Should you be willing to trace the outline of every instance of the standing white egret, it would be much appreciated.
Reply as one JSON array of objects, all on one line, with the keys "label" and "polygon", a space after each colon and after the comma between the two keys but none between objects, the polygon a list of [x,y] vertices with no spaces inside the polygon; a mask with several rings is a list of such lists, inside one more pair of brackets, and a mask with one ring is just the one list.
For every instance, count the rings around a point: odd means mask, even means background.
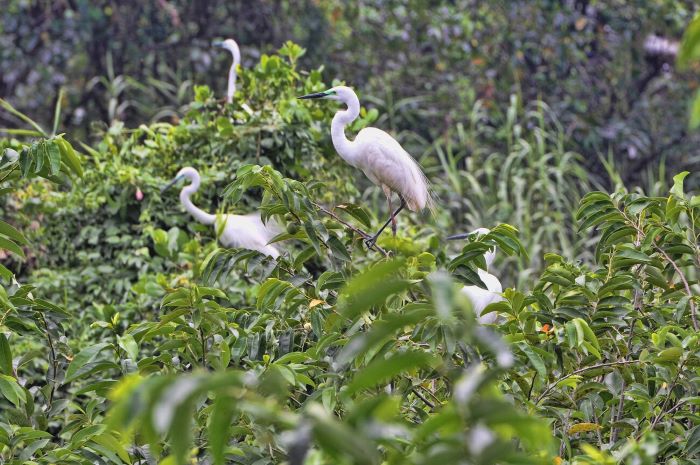
[{"label": "standing white egret", "polygon": [[230,51],[232,55],[233,61],[228,74],[227,103],[231,103],[236,89],[237,68],[240,63],[240,53],[238,45],[233,39],[227,39],[223,41],[216,41],[212,43],[213,46],[220,47]]},{"label": "standing white egret", "polygon": [[[379,129],[371,127],[362,129],[352,141],[348,140],[344,132],[345,127],[357,118],[360,112],[360,105],[357,95],[350,87],[338,86],[322,92],[305,95],[299,99],[330,99],[346,103],[347,109],[338,111],[332,120],[331,129],[332,141],[337,152],[347,163],[363,171],[372,182],[381,187],[387,198],[390,217],[374,236],[366,240],[368,246],[372,246],[385,228],[391,223],[394,236],[396,233],[396,216],[406,206],[412,211],[419,211],[432,204],[429,184],[419,165],[401,146],[396,140],[387,133]],[[400,205],[396,211],[392,212],[392,192],[398,193]]]},{"label": "standing white egret", "polygon": [[[498,278],[488,272],[488,268],[495,259],[495,250],[489,250],[484,255],[486,266],[486,270],[478,269],[477,274],[487,287],[486,289],[473,285],[463,287],[461,291],[470,300],[473,310],[477,316],[479,322],[483,324],[492,324],[496,322],[498,316],[496,312],[492,312],[484,315],[481,314],[486,307],[490,304],[504,300],[502,296],[502,286]],[[474,234],[478,235],[487,234],[491,231],[486,228],[479,228],[471,232],[454,235],[447,238],[449,240],[465,239]]]},{"label": "standing white egret", "polygon": [[[253,213],[246,215],[224,215],[225,226],[219,240],[226,247],[233,247],[259,251],[276,259],[281,253],[268,242],[279,233],[272,224],[264,224],[259,214]],[[196,192],[200,185],[200,176],[196,169],[189,166],[181,169],[173,180],[161,189],[162,193],[182,179],[190,179],[190,184],[184,187],[180,193],[180,200],[186,210],[199,222],[206,225],[215,225],[217,217],[201,210],[192,203],[190,196]]]}]

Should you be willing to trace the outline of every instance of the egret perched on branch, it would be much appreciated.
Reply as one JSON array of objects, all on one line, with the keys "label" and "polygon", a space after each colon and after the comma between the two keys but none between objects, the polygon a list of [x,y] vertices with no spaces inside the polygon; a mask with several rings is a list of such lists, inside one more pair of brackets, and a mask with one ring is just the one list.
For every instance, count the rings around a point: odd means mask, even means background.
[{"label": "egret perched on branch", "polygon": [[[226,247],[242,248],[257,251],[276,259],[281,253],[268,242],[280,232],[271,224],[264,224],[259,214],[255,213],[246,215],[224,215],[225,226],[219,241]],[[200,185],[200,176],[196,169],[189,166],[181,169],[173,180],[161,189],[162,193],[182,179],[187,179],[191,182],[180,191],[180,200],[186,210],[199,222],[206,225],[215,225],[217,217],[201,210],[192,203],[190,196],[196,192]]]},{"label": "egret perched on branch", "polygon": [[240,53],[238,45],[233,39],[227,39],[223,41],[216,41],[212,43],[213,46],[223,48],[231,52],[233,60],[233,62],[229,71],[228,78],[227,98],[226,99],[227,103],[231,103],[236,89],[237,68],[240,63]]},{"label": "egret perched on branch", "polygon": [[[419,211],[430,205],[432,200],[428,181],[417,162],[406,152],[396,140],[387,133],[379,129],[371,127],[362,129],[352,141],[348,140],[344,131],[345,127],[357,118],[360,112],[360,105],[357,95],[350,87],[338,86],[322,92],[301,96],[300,99],[327,99],[336,100],[346,104],[347,109],[338,111],[332,120],[331,129],[332,141],[337,152],[347,163],[363,171],[372,182],[381,187],[388,201],[390,217],[374,236],[365,240],[370,248],[390,222],[394,236],[396,233],[396,217],[406,205],[411,211]],[[396,211],[392,212],[392,192],[398,193],[400,204]]]},{"label": "egret perched on branch", "polygon": [[[477,269],[479,278],[486,284],[487,289],[472,285],[463,287],[461,291],[470,300],[473,309],[480,323],[485,324],[492,324],[496,322],[497,316],[497,312],[492,312],[485,315],[481,315],[484,309],[490,304],[504,300],[502,296],[502,286],[498,278],[488,272],[488,268],[495,259],[495,250],[489,250],[484,255],[487,270]],[[479,228],[471,232],[454,235],[447,238],[449,240],[465,239],[475,234],[478,235],[488,234],[490,230],[486,228]]]}]

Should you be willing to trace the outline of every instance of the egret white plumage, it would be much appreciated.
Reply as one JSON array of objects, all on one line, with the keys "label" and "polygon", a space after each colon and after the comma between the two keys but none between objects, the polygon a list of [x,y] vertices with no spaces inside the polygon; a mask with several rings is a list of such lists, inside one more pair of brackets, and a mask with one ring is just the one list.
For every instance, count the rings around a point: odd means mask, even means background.
[{"label": "egret white plumage", "polygon": [[[273,258],[277,258],[281,254],[274,246],[269,244],[270,240],[280,233],[271,223],[265,224],[258,213],[245,215],[224,214],[222,220],[226,222],[219,240],[224,246],[229,247],[241,248],[258,251]],[[181,169],[173,180],[161,189],[162,193],[182,179],[187,179],[191,182],[180,191],[180,200],[185,209],[199,222],[206,225],[216,225],[217,216],[205,212],[194,205],[189,197],[199,189],[200,183],[200,176],[196,169],[189,166]]]},{"label": "egret white plumage", "polygon": [[[502,286],[498,278],[488,272],[488,268],[495,259],[495,250],[489,250],[484,255],[487,270],[477,269],[478,277],[486,284],[487,289],[472,285],[463,287],[461,291],[470,300],[473,310],[477,316],[479,322],[483,324],[491,324],[495,323],[498,315],[494,312],[482,315],[483,310],[490,304],[504,300],[502,296]],[[486,228],[479,228],[471,232],[454,235],[447,238],[449,240],[465,239],[475,234],[478,235],[487,234],[491,231]]]},{"label": "egret white plumage", "polygon": [[218,47],[228,50],[232,55],[233,61],[228,74],[227,103],[231,103],[236,89],[237,68],[240,63],[240,51],[237,43],[232,39],[225,39],[227,40],[213,42],[212,45]]},{"label": "egret white plumage", "polygon": [[[360,169],[375,184],[381,187],[388,201],[390,217],[374,236],[366,240],[368,246],[372,246],[386,227],[391,223],[394,236],[396,232],[396,216],[406,206],[412,211],[419,211],[432,204],[429,184],[419,165],[394,138],[382,130],[371,127],[362,129],[352,141],[347,138],[344,131],[345,127],[357,118],[360,112],[360,105],[357,95],[350,87],[338,86],[325,91],[301,96],[300,99],[327,99],[336,100],[346,104],[347,108],[336,113],[331,123],[331,135],[334,146],[339,155],[350,165]],[[398,193],[400,204],[397,210],[392,212],[392,192]]]}]

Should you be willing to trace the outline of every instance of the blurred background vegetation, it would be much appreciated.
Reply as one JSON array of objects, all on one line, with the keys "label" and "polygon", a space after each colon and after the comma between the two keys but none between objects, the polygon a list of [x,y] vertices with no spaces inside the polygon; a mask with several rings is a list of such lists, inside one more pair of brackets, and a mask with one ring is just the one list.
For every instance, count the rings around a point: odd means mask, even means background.
[{"label": "blurred background vegetation", "polygon": [[[479,0],[428,1],[367,0],[352,2],[333,0],[190,1],[172,0],[126,1],[120,2],[100,0],[31,1],[5,0],[0,25],[0,95],[41,122],[50,120],[59,88],[65,88],[66,130],[86,140],[91,127],[105,128],[118,119],[129,126],[149,120],[171,120],[181,115],[185,104],[192,99],[194,84],[207,84],[223,96],[229,56],[209,47],[213,39],[235,37],[243,49],[243,67],[251,67],[262,54],[275,50],[291,39],[308,50],[301,60],[302,69],[325,67],[326,80],[339,79],[361,90],[364,103],[379,110],[381,126],[406,135],[403,141],[415,157],[451,146],[459,163],[465,164],[476,149],[475,133],[465,141],[459,129],[478,123],[478,131],[500,130],[509,110],[518,113],[540,99],[548,106],[543,118],[558,127],[565,149],[582,154],[590,180],[610,184],[602,159],[610,158],[625,184],[649,187],[669,174],[685,169],[698,173],[700,136],[687,132],[688,95],[698,86],[698,73],[674,71],[675,48],[696,7],[693,0],[624,1],[614,0],[518,0],[486,2]],[[477,101],[483,117],[472,121]],[[696,173],[686,182],[693,188],[699,183]],[[533,124],[524,120],[523,131]],[[9,124],[3,114],[0,123]]]}]

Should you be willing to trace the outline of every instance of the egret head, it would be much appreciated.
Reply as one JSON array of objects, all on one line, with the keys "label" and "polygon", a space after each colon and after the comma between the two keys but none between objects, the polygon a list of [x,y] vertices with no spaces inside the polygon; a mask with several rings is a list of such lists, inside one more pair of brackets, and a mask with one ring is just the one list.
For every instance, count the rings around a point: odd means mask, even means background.
[{"label": "egret head", "polygon": [[212,42],[212,46],[222,48],[228,50],[233,55],[234,65],[240,62],[240,53],[239,48],[237,42],[232,39],[227,39],[222,41],[216,41]]},{"label": "egret head", "polygon": [[344,86],[337,86],[322,92],[319,92],[305,95],[297,98],[302,99],[327,99],[340,101],[344,102],[348,102],[352,99],[357,99],[355,92],[351,88]]},{"label": "egret head", "polygon": [[[447,240],[452,240],[465,239],[470,237],[474,235],[477,237],[488,234],[490,230],[486,228],[479,228],[475,230],[467,233],[458,234],[451,236],[447,237]],[[484,255],[485,260],[487,269],[491,266],[495,258],[495,250],[488,250]]]},{"label": "egret head", "polygon": [[189,167],[185,167],[180,170],[172,180],[161,189],[161,193],[165,191],[176,184],[183,179],[187,179],[194,183],[199,180],[199,175],[196,169]]},{"label": "egret head", "polygon": [[212,46],[216,47],[223,48],[232,52],[237,52],[240,50],[236,41],[232,39],[225,39],[227,40],[219,41],[214,41],[212,42]]}]

